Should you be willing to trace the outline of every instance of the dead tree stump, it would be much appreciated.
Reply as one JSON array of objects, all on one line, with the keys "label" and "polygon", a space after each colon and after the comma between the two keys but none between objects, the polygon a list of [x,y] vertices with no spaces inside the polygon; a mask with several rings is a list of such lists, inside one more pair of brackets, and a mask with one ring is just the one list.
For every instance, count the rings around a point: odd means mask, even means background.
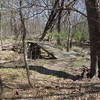
[{"label": "dead tree stump", "polygon": [[[37,43],[31,42],[27,42],[28,51],[27,54],[27,58],[30,59],[37,59],[41,58],[48,59],[56,59],[56,57],[50,52],[43,47]],[[44,54],[43,56],[43,51],[46,53],[47,53],[48,56],[47,56]]]},{"label": "dead tree stump", "polygon": [[27,55],[28,59],[36,59],[41,58],[41,52],[40,48],[37,43],[28,42],[28,51]]}]

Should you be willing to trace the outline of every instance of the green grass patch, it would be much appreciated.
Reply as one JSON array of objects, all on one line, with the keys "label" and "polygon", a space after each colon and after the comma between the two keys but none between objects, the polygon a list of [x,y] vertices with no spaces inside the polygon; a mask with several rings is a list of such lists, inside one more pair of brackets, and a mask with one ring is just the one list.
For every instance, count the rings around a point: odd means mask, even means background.
[{"label": "green grass patch", "polygon": [[11,60],[12,58],[12,56],[4,56],[4,60]]},{"label": "green grass patch", "polygon": [[55,94],[57,92],[54,90],[48,90],[48,94],[51,95]]}]

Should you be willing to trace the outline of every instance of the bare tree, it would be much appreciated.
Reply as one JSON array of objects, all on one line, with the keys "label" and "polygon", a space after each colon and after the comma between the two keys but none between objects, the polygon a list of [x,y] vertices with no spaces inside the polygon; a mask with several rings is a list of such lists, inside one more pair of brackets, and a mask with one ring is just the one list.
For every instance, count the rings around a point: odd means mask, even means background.
[{"label": "bare tree", "polygon": [[29,69],[26,58],[25,45],[26,33],[27,35],[26,30],[23,14],[22,11],[22,7],[21,9],[22,5],[22,0],[20,0],[20,8],[19,12],[21,23],[22,32],[21,30],[22,34],[22,39],[23,49],[24,61],[26,69],[28,81],[29,84],[32,88],[32,85],[30,79]]}]

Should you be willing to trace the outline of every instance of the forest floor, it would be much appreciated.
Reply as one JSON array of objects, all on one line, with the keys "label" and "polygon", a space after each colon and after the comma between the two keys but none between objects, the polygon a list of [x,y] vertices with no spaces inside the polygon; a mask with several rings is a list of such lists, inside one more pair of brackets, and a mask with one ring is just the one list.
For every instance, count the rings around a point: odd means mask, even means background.
[{"label": "forest floor", "polygon": [[[6,100],[4,99],[11,100],[100,100],[100,80],[99,80],[96,75],[95,77],[91,79],[87,79],[86,77],[82,78],[82,79],[78,77],[82,72],[82,68],[86,67],[89,68],[90,63],[89,54],[85,52],[88,52],[84,50],[82,55],[73,56],[73,58],[59,59],[47,59],[27,60],[29,66],[30,72],[30,77],[33,88],[32,88],[28,85],[25,67],[24,64],[22,55],[12,51],[0,51],[0,77],[2,81],[2,85],[0,88],[0,98],[4,98],[0,100]],[[79,50],[78,52],[82,49],[77,49]]]}]

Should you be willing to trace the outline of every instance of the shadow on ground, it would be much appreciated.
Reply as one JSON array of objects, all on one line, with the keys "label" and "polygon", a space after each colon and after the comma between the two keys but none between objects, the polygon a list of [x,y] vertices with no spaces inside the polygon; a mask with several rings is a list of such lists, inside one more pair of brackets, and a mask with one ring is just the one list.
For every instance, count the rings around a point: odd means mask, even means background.
[{"label": "shadow on ground", "polygon": [[[42,66],[29,66],[29,69],[37,72],[41,74],[50,75],[55,76],[60,78],[69,79],[73,80],[73,81],[81,79],[81,76],[79,75],[72,75],[72,74],[61,71],[53,70],[46,68]],[[10,67],[4,66],[0,66],[0,68],[15,68],[13,69],[25,68],[25,66],[21,66],[17,67],[19,66],[15,67]]]}]

